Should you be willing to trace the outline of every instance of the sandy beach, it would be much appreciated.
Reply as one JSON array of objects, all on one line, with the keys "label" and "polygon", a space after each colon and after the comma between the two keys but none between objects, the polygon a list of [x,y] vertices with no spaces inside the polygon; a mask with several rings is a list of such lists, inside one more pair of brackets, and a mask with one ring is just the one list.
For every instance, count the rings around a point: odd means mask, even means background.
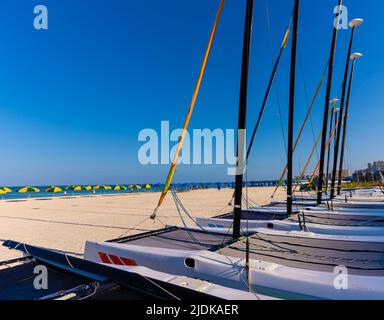
[{"label": "sandy beach", "polygon": [[[151,230],[162,228],[164,224],[173,224],[182,225],[170,193],[158,213],[159,220],[154,221],[149,219],[159,197],[159,193],[132,193],[121,195],[106,195],[42,199],[31,199],[0,202],[0,244],[5,240],[10,239],[60,251],[81,257],[86,240],[96,240],[101,241]],[[192,216],[209,217],[228,212],[232,209],[227,205],[233,193],[232,189],[208,189],[206,190],[197,190],[180,193],[179,197]],[[250,199],[261,205],[269,203],[273,188],[250,188],[248,191]],[[16,252],[0,247],[0,262],[22,256]],[[280,189],[275,199],[279,200],[285,198],[285,191]]]}]

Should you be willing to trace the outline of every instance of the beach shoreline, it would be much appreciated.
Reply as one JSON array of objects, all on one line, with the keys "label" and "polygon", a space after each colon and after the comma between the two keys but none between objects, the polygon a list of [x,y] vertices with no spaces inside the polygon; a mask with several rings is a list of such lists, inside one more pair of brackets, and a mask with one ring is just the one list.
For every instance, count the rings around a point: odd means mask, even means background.
[{"label": "beach shoreline", "polygon": [[[174,204],[171,195],[167,196],[162,207],[158,211],[158,220],[154,221],[149,218],[159,198],[160,192],[88,195],[46,198],[29,198],[15,201],[9,200],[0,201],[0,244],[6,240],[13,240],[52,249],[81,257],[87,240],[102,241],[152,230],[160,229],[167,225],[181,225],[182,223]],[[194,217],[211,217],[231,211],[230,201],[233,193],[233,189],[205,189],[180,192],[178,195],[190,214]],[[248,189],[249,198],[259,205],[265,205],[270,202],[274,187],[257,187]],[[0,262],[21,257],[19,253],[0,246]],[[281,188],[276,195],[275,200],[282,200],[286,197],[285,190]],[[186,220],[187,225],[193,225],[190,220]]]}]

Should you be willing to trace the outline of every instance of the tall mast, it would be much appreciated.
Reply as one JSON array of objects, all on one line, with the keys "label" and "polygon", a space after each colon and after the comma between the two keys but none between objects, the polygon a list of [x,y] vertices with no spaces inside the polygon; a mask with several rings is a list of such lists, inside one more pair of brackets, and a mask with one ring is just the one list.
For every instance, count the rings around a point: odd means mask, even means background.
[{"label": "tall mast", "polygon": [[[360,26],[364,21],[363,19],[355,19],[350,22],[349,26],[353,29],[352,30],[351,37],[349,47],[347,58],[343,87],[343,95],[345,98],[345,93],[348,77],[349,65],[351,57],[352,47],[353,42],[356,28]],[[342,173],[344,159],[345,137],[345,133],[347,129],[346,125],[348,116],[348,107],[345,107],[346,109],[344,120],[343,134],[341,150],[339,167],[338,180],[338,185],[337,192],[339,196],[341,192]],[[339,123],[339,130],[338,134],[340,140],[342,123]],[[334,175],[335,175],[334,179],[336,179],[336,168],[337,164],[335,161],[334,166],[334,171],[335,169]],[[349,96],[347,100],[343,100],[343,105],[348,104]],[[333,182],[333,196],[334,194],[335,182]]]},{"label": "tall mast", "polygon": [[295,0],[294,12],[293,29],[291,56],[290,84],[289,103],[289,112],[288,135],[288,145],[287,178],[287,211],[288,215],[292,215],[292,193],[293,171],[293,144],[294,116],[295,94],[296,67],[297,46],[298,30],[299,12],[300,0]]},{"label": "tall mast", "polygon": [[344,113],[344,108],[346,95],[346,91],[350,62],[350,57],[352,52],[352,48],[353,40],[355,32],[355,27],[353,27],[349,43],[349,47],[348,49],[345,67],[343,83],[342,90],[342,95],[340,109],[340,121],[338,126],[334,149],[334,160],[332,173],[331,188],[330,198],[333,199],[335,196],[335,189],[336,173],[339,153],[339,149],[341,133],[343,121]]},{"label": "tall mast", "polygon": [[[329,173],[330,165],[330,160],[331,152],[331,148],[328,148],[327,155],[327,163],[326,176],[325,183],[326,181],[325,190],[327,194],[328,192],[329,177],[330,171]],[[329,130],[329,136],[330,138],[333,130],[333,119],[335,115],[335,105],[338,100],[336,98],[331,101],[332,105],[331,112],[331,116]],[[335,122],[337,121],[337,117],[335,117]]]},{"label": "tall mast", "polygon": [[245,137],[240,137],[241,133],[245,133],[246,125],[247,98],[248,94],[248,82],[249,68],[250,52],[252,31],[252,27],[254,6],[254,0],[247,0],[245,21],[243,46],[241,78],[238,123],[237,164],[235,186],[235,202],[234,211],[233,234],[233,239],[238,239],[240,236],[241,219],[242,207],[242,193],[243,179],[245,160],[243,155],[245,148],[246,140],[245,142]]},{"label": "tall mast", "polygon": [[351,91],[353,80],[356,60],[362,57],[362,54],[358,53],[354,54],[349,58],[353,60],[352,65],[349,84],[348,88],[348,92],[346,100],[346,109],[344,121],[344,128],[341,148],[340,169],[339,174],[338,189],[338,193],[340,193],[341,189],[341,175],[344,158],[345,142],[346,138],[347,124],[349,114],[350,100]]},{"label": "tall mast", "polygon": [[[322,132],[321,154],[320,158],[319,179],[318,185],[317,204],[321,204],[322,200],[323,185],[324,171],[325,157],[327,138],[328,117],[329,109],[329,103],[331,94],[332,86],[333,72],[334,64],[334,60],[336,45],[338,29],[338,25],[334,25],[331,47],[329,59],[328,79],[326,92],[324,114]],[[342,4],[342,0],[339,0],[338,6],[338,10],[336,14],[336,22],[339,23],[339,17]]]}]

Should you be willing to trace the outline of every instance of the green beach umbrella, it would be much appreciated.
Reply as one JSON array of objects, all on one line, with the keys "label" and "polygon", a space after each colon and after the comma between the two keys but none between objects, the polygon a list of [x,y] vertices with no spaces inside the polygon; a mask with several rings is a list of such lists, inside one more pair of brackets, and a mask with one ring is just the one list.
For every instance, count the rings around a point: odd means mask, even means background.
[{"label": "green beach umbrella", "polygon": [[45,191],[51,193],[56,193],[64,191],[59,187],[53,186],[51,187],[46,189]]},{"label": "green beach umbrella", "polygon": [[126,190],[127,190],[127,187],[121,185],[117,185],[113,187],[113,190],[117,191]]},{"label": "green beach umbrella", "polygon": [[96,186],[92,189],[97,190],[109,190],[113,189],[109,186],[105,185],[100,185]]},{"label": "green beach umbrella", "polygon": [[34,187],[27,186],[17,190],[18,193],[37,193],[41,191],[38,188]]},{"label": "green beach umbrella", "polygon": [[141,189],[141,186],[139,185],[129,185],[128,188],[131,189]]},{"label": "green beach umbrella", "polygon": [[73,186],[67,187],[67,190],[80,191],[90,190],[85,186],[82,186],[78,185],[79,186]]}]

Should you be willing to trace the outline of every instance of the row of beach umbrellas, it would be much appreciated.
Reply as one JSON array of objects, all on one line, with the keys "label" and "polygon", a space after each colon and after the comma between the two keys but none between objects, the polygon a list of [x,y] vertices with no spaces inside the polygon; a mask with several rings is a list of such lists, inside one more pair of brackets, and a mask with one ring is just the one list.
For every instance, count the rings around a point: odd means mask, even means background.
[{"label": "row of beach umbrellas", "polygon": [[[144,186],[138,185],[128,185],[130,186],[118,185],[113,186],[105,185],[89,186],[80,185],[76,185],[68,186],[64,188],[56,186],[52,186],[45,189],[45,192],[52,193],[56,193],[63,192],[67,190],[76,191],[80,191],[103,190],[107,190],[124,191],[130,189],[150,189],[153,187],[149,184],[142,185]],[[21,193],[37,193],[42,191],[39,188],[28,186],[16,190],[16,192]],[[9,193],[14,191],[10,188],[6,187],[0,187],[0,195]]]},{"label": "row of beach umbrellas", "polygon": [[11,189],[7,187],[3,187],[1,188],[0,189],[0,195],[5,194],[13,191],[11,190],[13,189]]}]

